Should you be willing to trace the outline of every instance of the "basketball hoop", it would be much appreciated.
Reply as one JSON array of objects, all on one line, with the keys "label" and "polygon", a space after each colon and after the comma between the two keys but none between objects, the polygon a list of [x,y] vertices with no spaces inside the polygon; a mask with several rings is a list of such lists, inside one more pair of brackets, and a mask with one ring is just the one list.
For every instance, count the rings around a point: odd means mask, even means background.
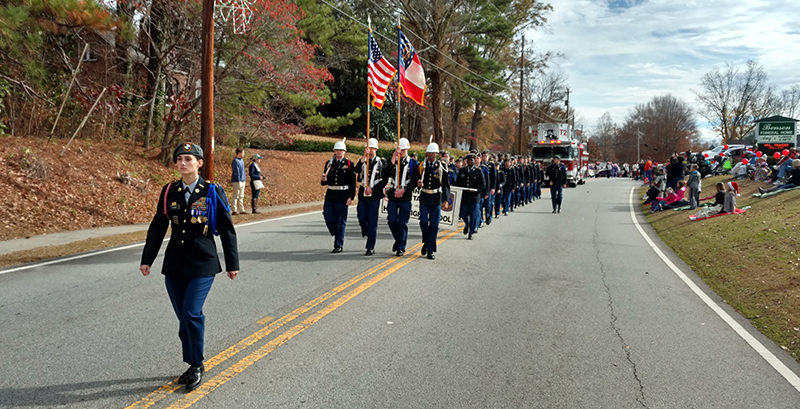
[{"label": "basketball hoop", "polygon": [[246,32],[249,27],[252,16],[252,11],[251,7],[255,2],[255,0],[216,0],[216,7],[223,22],[227,22],[231,18],[234,34],[241,34]]}]

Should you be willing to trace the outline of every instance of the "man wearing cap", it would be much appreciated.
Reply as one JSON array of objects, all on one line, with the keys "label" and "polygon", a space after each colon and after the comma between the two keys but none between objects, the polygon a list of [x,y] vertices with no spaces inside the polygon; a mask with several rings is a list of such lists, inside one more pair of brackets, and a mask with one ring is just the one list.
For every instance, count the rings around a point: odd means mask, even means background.
[{"label": "man wearing cap", "polygon": [[481,169],[475,166],[475,154],[470,154],[466,156],[466,165],[458,173],[455,185],[464,188],[461,204],[460,214],[466,225],[463,231],[464,234],[469,234],[468,237],[471,241],[480,223],[480,195],[486,190],[486,181]]},{"label": "man wearing cap", "polygon": [[243,159],[244,151],[242,148],[237,148],[235,152],[235,157],[231,164],[232,173],[231,178],[232,191],[231,192],[231,215],[245,214],[244,198],[246,178],[245,168]]},{"label": "man wearing cap", "polygon": [[495,187],[495,191],[493,207],[494,218],[496,218],[500,215],[503,202],[503,185],[505,184],[506,176],[505,172],[503,169],[503,164],[502,155],[498,155],[496,164],[497,178]]},{"label": "man wearing cap", "polygon": [[378,145],[378,140],[370,137],[364,156],[360,158],[355,170],[357,179],[361,184],[358,193],[357,215],[361,229],[362,237],[367,237],[365,257],[373,255],[377,236],[377,228],[380,204],[384,194],[383,189],[386,184],[387,168],[386,162],[381,158],[376,156]]},{"label": "man wearing cap", "polygon": [[482,164],[486,167],[488,172],[487,185],[488,194],[484,199],[484,216],[486,225],[491,224],[492,220],[493,212],[495,201],[495,195],[497,190],[498,178],[497,166],[492,160],[489,150],[484,150],[482,153]]},{"label": "man wearing cap", "polygon": [[439,148],[437,143],[430,143],[426,150],[426,157],[418,167],[419,179],[416,186],[421,189],[419,199],[419,214],[423,245],[421,251],[421,255],[427,255],[427,259],[434,260],[437,249],[437,238],[441,213],[442,203],[450,197],[450,186],[447,165],[436,158]]},{"label": "man wearing cap", "polygon": [[553,163],[547,168],[546,173],[549,180],[552,205],[553,209],[552,213],[560,213],[563,193],[563,188],[565,188],[567,180],[566,169],[563,164],[560,163],[560,156],[553,156]]},{"label": "man wearing cap", "polygon": [[387,223],[392,233],[394,240],[392,251],[399,257],[404,255],[407,243],[408,223],[410,218],[412,194],[413,189],[419,176],[417,172],[417,164],[408,156],[409,142],[406,138],[400,138],[392,157],[388,172],[389,181],[387,193],[389,200],[387,206]]},{"label": "man wearing cap", "polygon": [[348,212],[348,208],[355,196],[355,166],[351,160],[345,158],[346,146],[344,140],[334,143],[334,156],[325,164],[320,184],[327,187],[323,208],[323,216],[330,234],[335,237],[332,253],[339,253],[343,251],[343,243]]},{"label": "man wearing cap", "polygon": [[218,235],[222,244],[227,274],[233,280],[239,273],[239,264],[236,234],[225,194],[221,186],[205,181],[198,172],[203,163],[203,152],[199,145],[189,142],[178,145],[173,154],[173,160],[182,179],[164,185],[160,194],[155,215],[151,221],[141,259],[140,272],[145,276],[149,276],[168,228],[173,227],[164,256],[161,273],[165,276],[165,285],[174,311],[179,321],[179,337],[181,341],[183,361],[190,366],[178,379],[178,384],[186,384],[186,389],[191,391],[200,385],[204,372],[204,323],[203,306],[216,274],[222,271],[213,235]]},{"label": "man wearing cap", "polygon": [[511,165],[512,162],[510,157],[507,157],[503,162],[502,171],[503,175],[501,178],[502,183],[503,213],[504,216],[508,216],[508,211],[513,211],[511,207],[511,200],[514,193],[514,187],[516,182],[515,177],[515,173]]}]

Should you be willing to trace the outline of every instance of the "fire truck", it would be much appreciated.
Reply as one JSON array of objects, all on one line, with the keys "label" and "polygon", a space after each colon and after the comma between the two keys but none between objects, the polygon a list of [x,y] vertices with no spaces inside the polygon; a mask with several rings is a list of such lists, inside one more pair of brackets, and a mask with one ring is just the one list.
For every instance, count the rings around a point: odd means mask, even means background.
[{"label": "fire truck", "polygon": [[569,124],[561,123],[545,123],[538,125],[537,129],[533,129],[530,143],[531,149],[531,155],[534,160],[542,165],[542,169],[546,169],[552,162],[553,157],[558,156],[566,168],[568,187],[574,187],[580,184],[584,184],[588,176],[588,169],[589,155],[584,144],[579,141],[578,136]]}]

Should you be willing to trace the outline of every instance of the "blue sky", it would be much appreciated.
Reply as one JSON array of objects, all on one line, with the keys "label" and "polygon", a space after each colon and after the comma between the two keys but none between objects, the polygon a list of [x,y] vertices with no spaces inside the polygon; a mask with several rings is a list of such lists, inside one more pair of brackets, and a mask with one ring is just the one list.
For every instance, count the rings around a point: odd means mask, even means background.
[{"label": "blue sky", "polygon": [[[670,93],[696,107],[697,103],[692,90],[698,90],[701,77],[711,69],[729,62],[742,64],[751,58],[764,67],[771,81],[781,90],[800,82],[800,0],[683,1],[653,0],[550,0],[554,10],[548,17],[548,29],[526,33],[526,38],[533,38],[536,48],[541,51],[551,50],[562,53],[565,57],[554,62],[553,67],[566,72],[572,93],[570,104],[576,109],[584,129],[592,130],[603,113],[609,112],[616,123],[622,123],[631,108],[656,96]],[[715,136],[698,114],[698,124],[705,140]]]}]

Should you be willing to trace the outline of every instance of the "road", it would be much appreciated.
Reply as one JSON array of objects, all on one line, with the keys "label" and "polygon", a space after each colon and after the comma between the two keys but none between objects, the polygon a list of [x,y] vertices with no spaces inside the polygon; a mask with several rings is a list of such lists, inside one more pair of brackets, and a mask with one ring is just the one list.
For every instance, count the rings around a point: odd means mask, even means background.
[{"label": "road", "polygon": [[[266,408],[794,408],[800,406],[798,365],[713,294],[659,241],[639,215],[632,217],[632,181],[599,179],[565,192],[563,213],[552,215],[548,196],[495,221],[469,241],[459,232],[442,231],[436,260],[427,260],[411,249],[402,259],[392,256],[389,229],[381,224],[376,256],[365,257],[353,207],[343,254],[330,254],[332,243],[319,212],[237,226],[242,272],[235,281],[218,275],[205,306],[207,374],[200,389],[188,394],[171,381],[184,370],[175,320],[160,274],[142,277],[138,270],[141,245],[0,275],[0,407],[123,408],[127,407]],[[419,243],[419,227],[411,221],[409,244]]]}]

